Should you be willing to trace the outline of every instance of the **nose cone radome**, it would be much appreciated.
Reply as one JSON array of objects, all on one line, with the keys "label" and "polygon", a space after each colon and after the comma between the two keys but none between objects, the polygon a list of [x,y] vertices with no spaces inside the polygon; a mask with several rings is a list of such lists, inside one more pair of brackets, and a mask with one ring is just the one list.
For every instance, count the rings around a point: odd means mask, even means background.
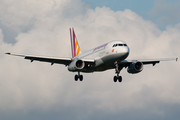
[{"label": "nose cone radome", "polygon": [[128,46],[123,47],[118,49],[119,56],[121,56],[121,59],[126,59],[128,57],[130,50]]},{"label": "nose cone radome", "polygon": [[124,57],[127,58],[129,54],[130,50],[128,46],[126,48],[125,46],[123,53],[124,53]]}]

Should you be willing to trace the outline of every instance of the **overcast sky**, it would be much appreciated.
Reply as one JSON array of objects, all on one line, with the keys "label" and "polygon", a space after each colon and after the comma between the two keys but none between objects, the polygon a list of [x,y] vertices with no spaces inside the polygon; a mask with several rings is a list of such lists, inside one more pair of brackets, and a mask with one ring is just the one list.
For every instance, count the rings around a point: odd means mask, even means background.
[{"label": "overcast sky", "polygon": [[94,0],[33,0],[1,0],[0,3],[0,119],[3,120],[47,120],[51,119],[56,120],[98,120],[107,120],[112,119],[117,120],[121,119],[126,120],[167,120],[171,119],[176,120],[180,120],[180,78],[179,74],[180,68],[180,63],[175,61],[167,62],[163,62],[153,67],[152,65],[144,66],[144,70],[140,73],[135,75],[128,74],[125,68],[121,73],[123,79],[123,83],[113,83],[113,77],[115,73],[114,69],[103,72],[84,74],[84,82],[74,82],[74,75],[77,73],[70,73],[65,66],[55,64],[52,66],[48,63],[33,62],[33,63],[20,57],[8,56],[3,53],[9,52],[47,56],[66,57],[71,57],[69,30],[70,27],[74,27],[82,52],[112,40],[124,40],[130,48],[130,54],[128,59],[161,58],[176,57],[180,57],[180,17],[179,12],[180,0],[151,0],[147,1],[137,0],[135,3],[134,0],[103,0],[96,1]]}]

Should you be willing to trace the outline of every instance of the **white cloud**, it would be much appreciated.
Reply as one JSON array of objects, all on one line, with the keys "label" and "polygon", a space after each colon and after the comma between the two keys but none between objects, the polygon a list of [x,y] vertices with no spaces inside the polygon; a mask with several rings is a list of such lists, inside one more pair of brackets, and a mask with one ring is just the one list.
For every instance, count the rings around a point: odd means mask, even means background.
[{"label": "white cloud", "polygon": [[[0,64],[1,68],[0,73],[0,107],[1,111],[11,111],[15,110],[24,111],[41,111],[49,114],[53,108],[62,111],[69,108],[75,119],[84,119],[93,118],[94,115],[98,116],[96,112],[108,117],[113,114],[117,115],[118,111],[127,113],[128,110],[136,111],[137,110],[141,111],[145,110],[152,111],[149,113],[162,117],[168,110],[168,108],[162,110],[159,104],[167,105],[171,104],[179,105],[179,75],[178,73],[180,66],[179,62],[163,62],[155,67],[145,66],[144,71],[136,75],[130,75],[124,69],[121,74],[124,80],[121,84],[113,83],[112,79],[114,75],[114,69],[100,73],[84,74],[84,82],[75,82],[73,79],[75,73],[69,73],[65,67],[60,65],[55,65],[51,66],[47,63],[33,62],[32,64],[28,61],[18,57],[8,56],[3,53],[10,52],[39,55],[67,57],[71,56],[70,51],[69,27],[74,27],[82,50],[84,51],[96,46],[115,39],[121,39],[127,42],[131,49],[130,58],[155,58],[180,56],[179,47],[180,29],[179,24],[167,27],[166,31],[161,31],[150,21],[145,20],[140,16],[130,10],[120,11],[115,12],[110,9],[105,7],[92,10],[79,0],[75,1],[55,1],[47,0],[42,2],[38,2],[26,0],[26,1],[18,0],[20,1],[1,1],[1,6],[5,4],[7,7],[0,7],[4,13],[0,12],[0,22],[12,28],[16,28],[20,29],[16,38],[17,42],[13,45],[7,44],[3,41],[3,34],[0,30]],[[26,25],[27,30],[22,29]],[[57,114],[57,118],[63,118]],[[103,118],[101,115],[99,118]]]}]

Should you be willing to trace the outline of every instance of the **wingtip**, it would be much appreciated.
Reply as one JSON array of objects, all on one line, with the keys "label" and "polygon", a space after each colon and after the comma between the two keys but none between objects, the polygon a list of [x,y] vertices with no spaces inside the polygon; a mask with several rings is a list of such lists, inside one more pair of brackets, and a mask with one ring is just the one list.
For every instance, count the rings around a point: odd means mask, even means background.
[{"label": "wingtip", "polygon": [[4,54],[11,55],[11,53],[10,53],[6,53]]},{"label": "wingtip", "polygon": [[176,58],[176,61],[178,61],[178,58]]}]

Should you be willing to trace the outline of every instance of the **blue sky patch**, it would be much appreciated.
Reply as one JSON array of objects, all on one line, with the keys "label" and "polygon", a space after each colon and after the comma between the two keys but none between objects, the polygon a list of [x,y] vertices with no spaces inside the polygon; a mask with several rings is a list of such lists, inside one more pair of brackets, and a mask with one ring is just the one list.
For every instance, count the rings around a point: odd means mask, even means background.
[{"label": "blue sky patch", "polygon": [[[170,25],[174,25],[180,22],[180,16],[177,14],[180,9],[178,6],[180,5],[180,1],[178,0],[139,0],[97,0],[82,0],[83,2],[87,2],[92,4],[94,10],[97,7],[101,7],[105,6],[110,8],[114,11],[124,11],[125,9],[129,9],[141,16],[145,19],[153,22],[162,30],[166,29],[166,26]],[[170,17],[171,19],[168,18]]]}]

